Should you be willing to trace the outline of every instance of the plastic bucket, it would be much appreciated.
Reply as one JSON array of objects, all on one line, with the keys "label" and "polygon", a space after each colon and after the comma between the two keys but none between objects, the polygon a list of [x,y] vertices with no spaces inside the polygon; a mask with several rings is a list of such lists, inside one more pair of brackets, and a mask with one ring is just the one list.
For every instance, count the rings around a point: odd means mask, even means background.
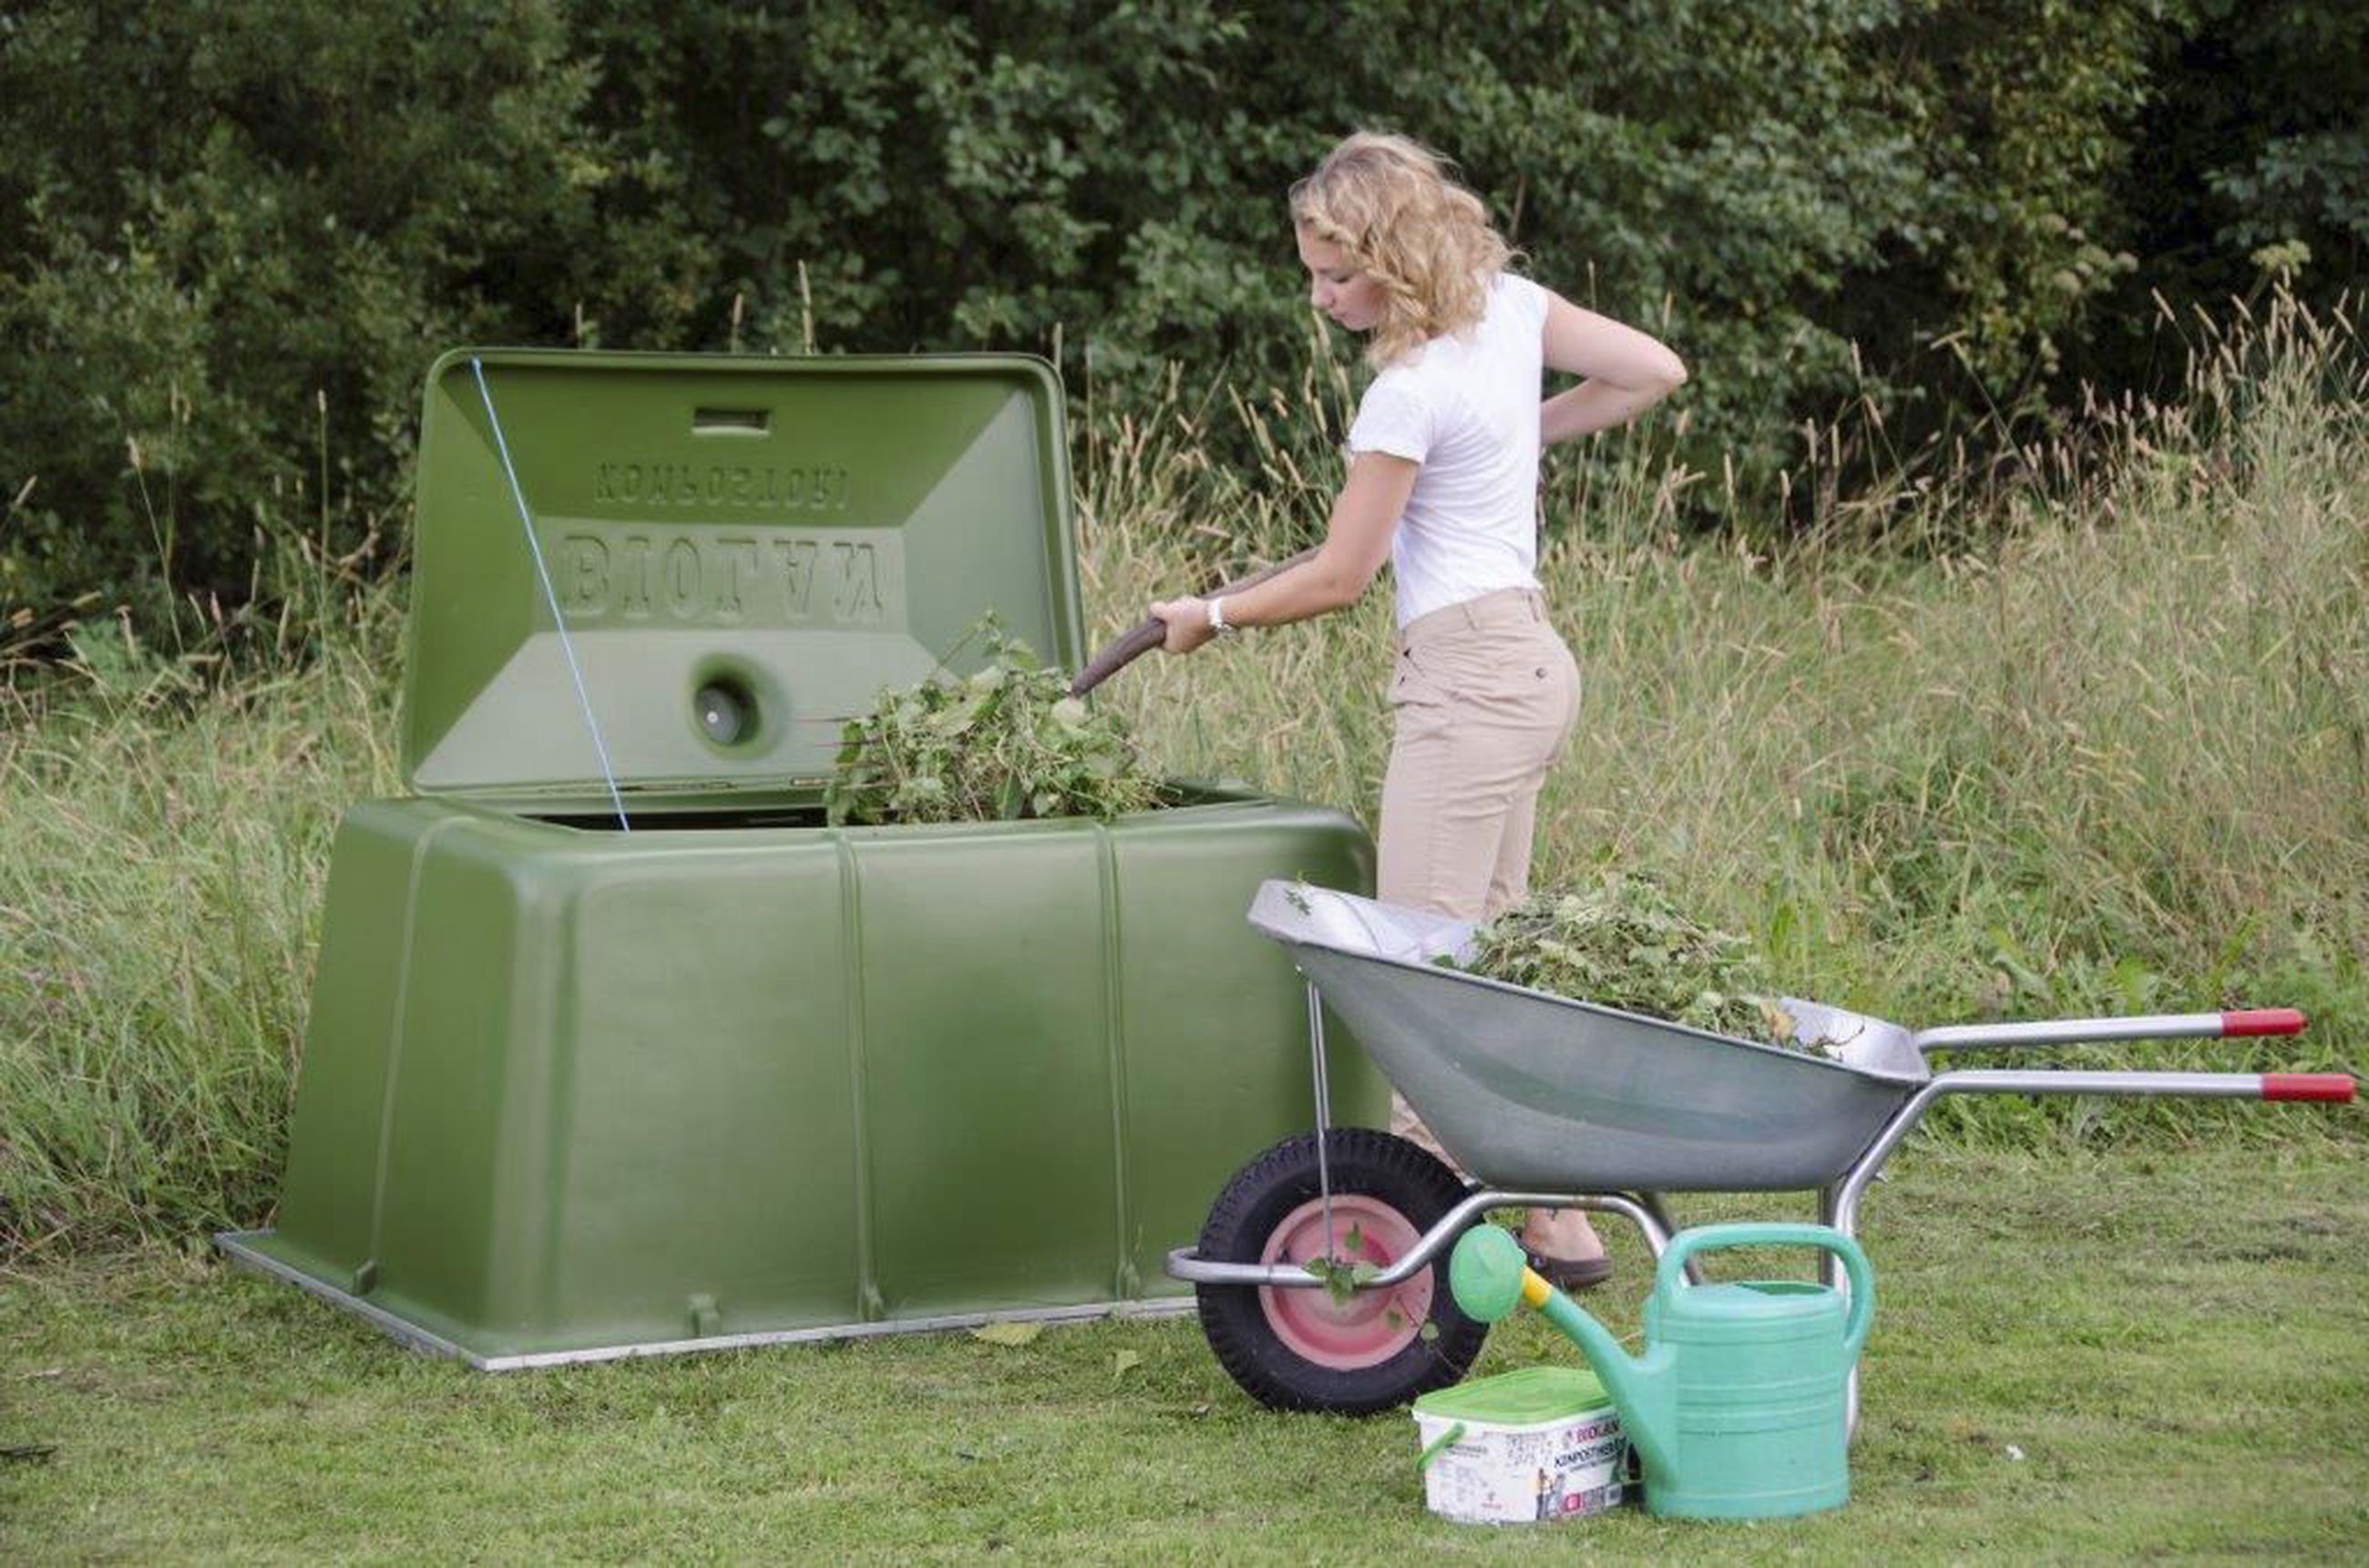
[{"label": "plastic bucket", "polygon": [[1412,1408],[1423,1447],[1419,1461],[1428,1510],[1455,1522],[1494,1524],[1550,1522],[1585,1517],[1617,1507],[1624,1498],[1628,1445],[1616,1409],[1596,1377],[1582,1369],[1544,1366],[1528,1368],[1426,1394]]}]

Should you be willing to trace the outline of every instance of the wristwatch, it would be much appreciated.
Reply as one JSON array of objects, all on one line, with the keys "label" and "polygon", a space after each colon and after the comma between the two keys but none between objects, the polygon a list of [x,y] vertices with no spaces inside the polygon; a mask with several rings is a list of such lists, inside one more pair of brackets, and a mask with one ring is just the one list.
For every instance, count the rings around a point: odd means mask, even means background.
[{"label": "wristwatch", "polygon": [[1230,635],[1239,629],[1224,619],[1222,609],[1222,597],[1214,597],[1206,601],[1207,624],[1212,631],[1221,635]]}]

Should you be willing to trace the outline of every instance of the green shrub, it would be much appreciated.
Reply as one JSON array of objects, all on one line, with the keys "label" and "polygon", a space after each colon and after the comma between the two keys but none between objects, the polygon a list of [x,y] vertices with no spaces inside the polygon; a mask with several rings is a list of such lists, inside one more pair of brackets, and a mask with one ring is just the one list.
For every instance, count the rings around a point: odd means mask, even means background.
[{"label": "green shrub", "polygon": [[[175,608],[249,601],[272,530],[299,529],[330,557],[400,538],[421,374],[436,351],[467,340],[756,351],[1032,349],[1058,357],[1081,399],[1148,408],[1182,362],[1194,397],[1224,386],[1253,406],[1293,392],[1309,367],[1309,319],[1282,215],[1282,192],[1339,133],[1361,124],[1405,130],[1457,155],[1544,280],[1667,336],[1697,370],[1678,407],[1648,426],[1658,455],[1676,454],[1669,521],[1770,532],[1825,516],[1871,476],[1967,468],[1934,441],[1968,432],[2018,452],[2021,413],[2069,397],[2076,370],[2116,388],[2151,384],[2150,291],[2216,300],[2280,267],[2307,297],[2332,300],[2369,224],[2358,7],[2207,0],[1752,0],[1678,5],[1355,0],[1331,8],[1049,0],[948,9],[929,0],[816,0],[795,6],[656,6],[626,0],[226,0],[97,9],[52,0],[0,14],[0,617],[51,632],[86,593],[134,602],[148,635],[169,639]],[[1608,461],[1583,452],[1562,469],[1604,484]],[[1231,444],[1214,462],[1255,464],[1255,446]]]},{"label": "green shrub", "polygon": [[47,605],[91,589],[135,600],[153,633],[178,592],[237,603],[250,597],[265,533],[297,527],[337,555],[401,532],[421,378],[432,355],[460,340],[593,340],[595,320],[658,339],[676,335],[698,294],[683,284],[706,246],[673,214],[625,211],[671,177],[663,169],[625,166],[585,110],[598,71],[570,49],[567,17],[551,5],[486,5],[457,9],[378,0],[303,5],[233,0],[109,11],[63,4],[24,8],[0,20],[0,133],[11,149],[0,183],[0,325],[11,395],[0,404],[0,471],[9,490],[34,482],[0,532],[0,603]]}]

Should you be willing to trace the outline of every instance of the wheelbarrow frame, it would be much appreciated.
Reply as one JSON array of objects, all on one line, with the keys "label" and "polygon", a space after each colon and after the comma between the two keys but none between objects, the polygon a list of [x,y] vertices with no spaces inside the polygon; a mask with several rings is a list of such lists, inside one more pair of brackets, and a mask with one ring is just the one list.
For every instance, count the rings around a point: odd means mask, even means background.
[{"label": "wheelbarrow frame", "polygon": [[[1917,1031],[1813,1002],[1786,1001],[1802,1039],[1835,1052],[1830,1061],[1441,968],[1438,958],[1468,951],[1473,925],[1322,889],[1269,881],[1252,906],[1251,923],[1286,945],[1306,979],[1320,1150],[1330,1106],[1324,1074],[1324,1002],[1334,1004],[1427,1122],[1436,1108],[1460,1113],[1458,1135],[1442,1140],[1471,1171],[1469,1195],[1357,1289],[1390,1289],[1432,1265],[1489,1209],[1508,1207],[1571,1207],[1616,1215],[1633,1224],[1657,1259],[1677,1230],[1661,1196],[1666,1191],[1814,1190],[1820,1222],[1855,1238],[1862,1199],[1887,1160],[1938,1101],[1948,1094],[2059,1094],[2340,1102],[2353,1098],[2350,1075],[2135,1070],[1965,1069],[1932,1073],[1924,1053],[2158,1038],[2295,1035],[2306,1026],[2302,1013],[2283,1009],[1951,1026]],[[1534,1014],[1533,1059],[1561,1016],[1607,1047],[1605,1071],[1623,1079],[1602,1103],[1636,1118],[1628,1147],[1654,1180],[1490,1181],[1489,1172],[1507,1169],[1482,1128],[1504,1124],[1522,1109],[1507,1100],[1448,1104],[1460,1066],[1517,1083],[1539,1063],[1492,1059],[1474,1036],[1517,1006]],[[1839,1128],[1776,1127],[1776,1134],[1802,1133],[1791,1150],[1739,1161],[1648,1131],[1657,1084],[1634,1082],[1637,1053],[1675,1047],[1715,1065],[1732,1049],[1778,1100],[1780,1113],[1839,1121]],[[1188,1245],[1168,1253],[1166,1273],[1197,1287],[1338,1288],[1300,1265],[1206,1260]],[[1530,1145],[1508,1159],[1524,1171],[1556,1168],[1533,1127],[1515,1128]],[[1608,1130],[1546,1106],[1537,1113],[1580,1140]],[[1459,1039],[1441,1043],[1425,1032],[1461,1018]],[[1848,1288],[1831,1253],[1821,1265],[1825,1284]],[[1480,988],[1431,1006],[1440,987]],[[1582,1158],[1582,1173],[1601,1179],[1606,1170]],[[1796,1082],[1814,1087],[1785,1100]]]}]

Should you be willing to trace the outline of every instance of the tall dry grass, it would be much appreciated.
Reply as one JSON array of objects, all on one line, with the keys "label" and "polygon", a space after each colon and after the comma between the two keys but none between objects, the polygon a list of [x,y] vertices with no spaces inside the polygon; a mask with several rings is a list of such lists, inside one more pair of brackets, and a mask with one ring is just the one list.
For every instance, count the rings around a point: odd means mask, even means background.
[{"label": "tall dry grass", "polygon": [[[1798,990],[1913,1023],[2297,1003],[2316,1015],[2306,1042],[2134,1051],[2113,1059],[2249,1068],[2356,1060],[2369,1020],[2369,374],[2351,320],[2316,321],[2283,300],[2260,316],[2191,325],[2186,395],[2172,405],[2102,408],[2068,436],[2021,449],[2009,474],[1903,468],[1896,494],[1833,508],[1805,542],[1785,549],[1678,543],[1668,532],[1683,475],[1657,468],[1621,436],[1549,489],[1541,580],[1584,672],[1581,731],[1543,795],[1534,880],[1552,884],[1610,864],[1655,868],[1717,920],[1758,937]],[[1371,815],[1387,748],[1388,603],[1379,592],[1333,620],[1258,634],[1123,675],[1111,690],[1164,766],[1227,773]],[[1099,452],[1084,481],[1086,538],[1106,623],[1126,621],[1150,598],[1211,577],[1212,535],[1278,553],[1322,521],[1340,396],[1320,379],[1298,409],[1235,408],[1276,454],[1262,475],[1207,484],[1175,449],[1175,426],[1143,426]],[[1952,1116],[2010,1137],[2228,1126],[2191,1103],[2097,1105],[1980,1104]],[[1881,549],[1857,543],[1868,515],[1887,519]]]},{"label": "tall dry grass", "polygon": [[[1535,876],[1551,883],[1613,864],[1654,868],[1712,919],[1757,937],[1794,990],[1911,1022],[2294,1002],[2316,1015],[2306,1042],[2125,1050],[2107,1059],[2255,1068],[2352,1064],[2369,1026],[2369,383],[2352,323],[2312,320],[2283,303],[2256,318],[2186,325],[2193,352],[2185,396],[2168,406],[2100,409],[2074,438],[2020,448],[2008,471],[1905,465],[1894,494],[1830,502],[1808,540],[1780,550],[1673,538],[1677,496],[1700,477],[1657,464],[1644,442],[1613,435],[1550,477],[1543,578],[1586,683],[1581,734],[1546,791]],[[276,1186],[333,824],[346,804],[400,790],[391,743],[400,588],[349,581],[299,542],[281,555],[292,616],[225,673],[221,647],[145,651],[97,623],[69,678],[0,699],[0,1253],[18,1256],[132,1237],[186,1237],[264,1217]],[[1082,576],[1099,632],[1131,624],[1150,599],[1305,544],[1322,526],[1351,394],[1345,367],[1314,357],[1299,387],[1087,420],[1077,440]],[[1106,688],[1166,773],[1233,775],[1371,816],[1388,742],[1389,605],[1380,591],[1345,614],[1133,667]],[[1946,1135],[2029,1145],[2065,1139],[2290,1137],[2359,1127],[2354,1113],[1983,1100],[1938,1121]],[[1220,465],[1208,452],[1246,442],[1253,462]],[[1770,519],[1738,518],[1737,540],[1773,534]]]},{"label": "tall dry grass", "polygon": [[75,662],[45,685],[0,691],[0,1257],[132,1237],[180,1238],[265,1212],[276,1195],[333,829],[345,804],[399,788],[393,751],[394,654],[402,602],[388,584],[339,580],[316,558],[291,546],[304,571],[292,585],[290,618],[247,644],[240,672],[223,680],[219,638],[171,654],[139,646],[122,622],[96,622],[77,633]]}]

